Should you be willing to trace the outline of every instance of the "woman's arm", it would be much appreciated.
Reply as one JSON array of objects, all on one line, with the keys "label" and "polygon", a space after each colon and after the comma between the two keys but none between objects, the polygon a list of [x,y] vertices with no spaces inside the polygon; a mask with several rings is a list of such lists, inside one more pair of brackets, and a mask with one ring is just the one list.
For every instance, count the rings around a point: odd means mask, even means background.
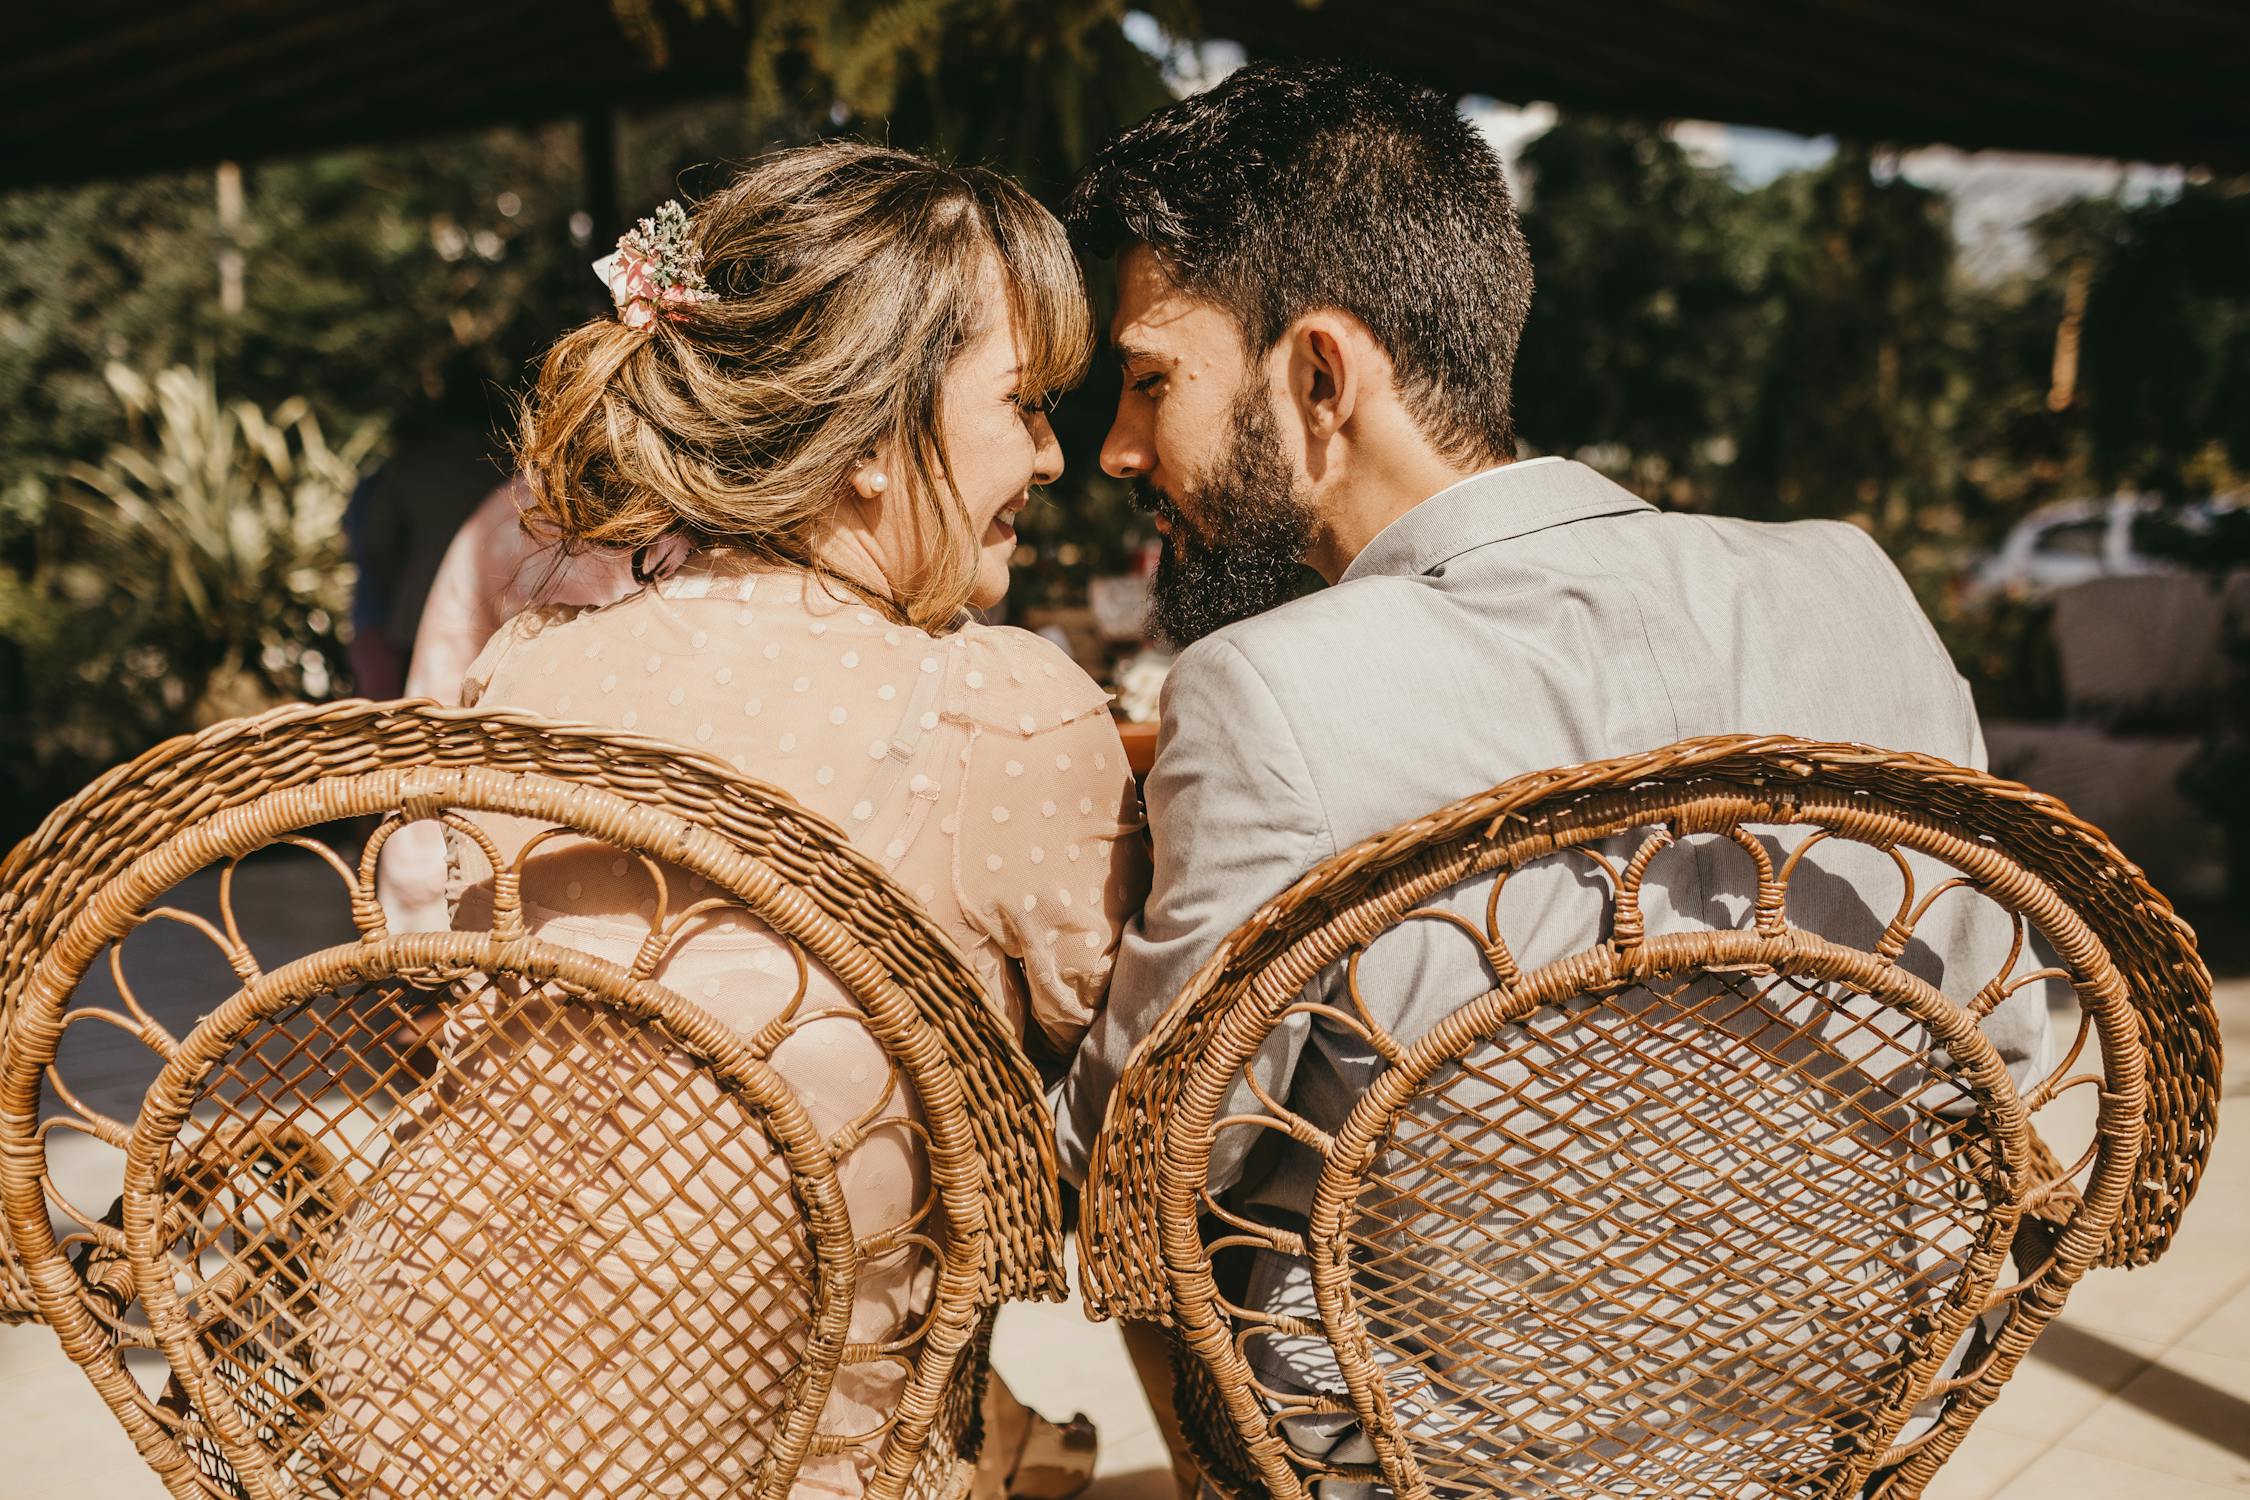
[{"label": "woman's arm", "polygon": [[1067,1058],[1103,1004],[1120,933],[1147,893],[1148,873],[1138,796],[1115,725],[1103,707],[1029,734],[986,725],[977,728],[954,816],[958,821],[953,853],[955,893],[965,916],[1022,967],[1029,999],[1029,1021],[1056,1056]]}]

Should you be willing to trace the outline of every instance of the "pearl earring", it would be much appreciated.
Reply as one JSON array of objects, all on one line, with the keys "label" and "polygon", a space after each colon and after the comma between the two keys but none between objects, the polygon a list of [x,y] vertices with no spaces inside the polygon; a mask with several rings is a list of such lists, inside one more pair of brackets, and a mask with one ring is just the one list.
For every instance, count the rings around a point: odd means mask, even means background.
[{"label": "pearl earring", "polygon": [[867,484],[869,489],[877,494],[883,493],[887,488],[887,475],[880,471],[874,471],[867,476]]}]

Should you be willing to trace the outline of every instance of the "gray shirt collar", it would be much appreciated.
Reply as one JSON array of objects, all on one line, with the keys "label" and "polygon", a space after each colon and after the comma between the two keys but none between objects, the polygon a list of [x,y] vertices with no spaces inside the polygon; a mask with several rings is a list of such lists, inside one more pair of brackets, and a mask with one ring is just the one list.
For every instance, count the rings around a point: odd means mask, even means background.
[{"label": "gray shirt collar", "polygon": [[1466,551],[1583,519],[1655,509],[1650,504],[1576,461],[1554,459],[1519,462],[1472,475],[1421,502],[1380,531],[1342,573],[1339,583],[1365,576],[1410,576],[1429,572]]}]

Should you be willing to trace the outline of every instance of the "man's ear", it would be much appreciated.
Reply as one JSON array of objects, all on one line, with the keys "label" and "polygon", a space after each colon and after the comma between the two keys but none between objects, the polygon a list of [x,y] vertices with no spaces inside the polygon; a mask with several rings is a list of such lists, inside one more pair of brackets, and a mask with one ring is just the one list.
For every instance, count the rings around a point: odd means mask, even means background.
[{"label": "man's ear", "polygon": [[1365,390],[1375,349],[1370,336],[1357,319],[1339,311],[1325,309],[1304,315],[1291,326],[1282,343],[1288,352],[1288,389],[1310,441],[1333,439],[1348,423]]}]

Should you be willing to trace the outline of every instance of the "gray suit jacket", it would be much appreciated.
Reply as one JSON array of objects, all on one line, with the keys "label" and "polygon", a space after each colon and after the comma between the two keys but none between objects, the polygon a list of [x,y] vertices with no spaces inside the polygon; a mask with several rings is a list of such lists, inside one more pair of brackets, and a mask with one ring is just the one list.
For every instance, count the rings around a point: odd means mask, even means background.
[{"label": "gray suit jacket", "polygon": [[[1764,524],[1660,512],[1580,464],[1543,459],[1478,475],[1427,500],[1379,534],[1334,587],[1219,632],[1180,655],[1165,689],[1163,737],[1146,792],[1156,868],[1145,913],[1125,934],[1108,998],[1055,1100],[1063,1169],[1077,1177],[1130,1049],[1227,934],[1320,859],[1516,775],[1722,733],[1779,733],[1916,751],[1979,767],[1985,752],[1968,691],[1897,572],[1867,535],[1843,523]],[[1542,1493],[1661,1427],[1681,1474],[1716,1460],[1705,1449],[1788,1443],[1806,1421],[1783,1385],[1765,1410],[1732,1379],[1684,1382],[1596,1419],[1546,1393],[1597,1386],[1572,1338],[1515,1344],[1454,1372],[1460,1305],[1509,1305],[1527,1287],[1605,1333],[1606,1358],[1670,1350],[1685,1326],[1741,1344],[1737,1369],[1757,1368],[1791,1320],[1787,1300],[1745,1280],[1726,1287],[1729,1318],[1708,1317],[1705,1268],[1783,1231],[1760,1223],[1706,1246],[1613,1176],[1618,1161],[1557,1123],[1536,1155],[1430,1157],[1426,1185],[1442,1198],[1481,1172],[1500,1172],[1509,1204],[1465,1269],[1438,1235],[1389,1260],[1381,1337],[1427,1365],[1439,1391],[1501,1379],[1508,1395],[1465,1410],[1425,1402],[1399,1419]],[[1609,1127],[1679,1182],[1727,1171],[1738,1194],[1827,1200],[1841,1281],[1824,1294],[1896,1308],[1909,1275],[1944,1278],[1968,1238],[1908,1172],[1867,1172],[1858,1153],[1794,1149],[1820,1126],[1821,1085],[1745,1061],[1744,1079],[1684,1109],[1655,1065],[1557,1017],[1539,1067],[1600,1080]],[[1375,1018],[1408,1043],[1494,982],[1478,947],[1444,922],[1409,922],[1383,935],[1361,955],[1358,988]],[[1803,1026],[1815,1056],[1849,1058],[1853,1089],[1903,1118],[1943,1090],[1884,1037],[1905,1029],[1880,1013],[1785,998],[1737,1010],[1723,1023],[1745,1034]],[[1360,1037],[1300,1013],[1280,1027],[1255,1062],[1267,1090],[1323,1130],[1338,1128],[1380,1067]],[[1556,858],[1511,875],[1498,906],[1502,933],[1526,972],[1602,940],[1608,892],[1579,861]],[[1853,946],[1872,946],[1901,899],[1900,875],[1883,853],[1836,839],[1813,848],[1790,880],[1790,920]],[[1755,882],[1749,857],[1722,839],[1697,839],[1655,861],[1641,895],[1649,930],[1747,926]],[[2009,960],[2012,925],[1998,909],[1965,892],[1934,903],[1901,962],[1962,1002]],[[1274,1131],[1241,1124],[1215,1142],[1211,1181],[1260,1218],[1304,1226],[1321,1160]],[[1271,1393],[1342,1390],[1326,1341],[1270,1331],[1250,1335],[1247,1357]],[[2048,1069],[2046,993],[2034,983],[1995,1009],[1984,1028],[2020,1083]],[[1438,1120],[1507,1111],[1528,1065],[1483,1055],[1427,1104]],[[1307,1264],[1264,1251],[1250,1265],[1249,1305],[1318,1324]],[[1798,1365],[1820,1378],[1881,1378],[1883,1348],[1791,1333]],[[1365,1463],[1375,1456],[1349,1420],[1289,1418],[1283,1434],[1305,1457]],[[1587,1245],[1613,1242],[1611,1272],[1640,1286],[1612,1305],[1599,1279],[1578,1288]],[[1488,880],[1455,891],[1446,903],[1481,929]],[[1311,984],[1307,998],[1349,1008],[1339,965]],[[1758,830],[1777,863],[1806,830]],[[1950,873],[1914,855],[1916,888],[1927,895]],[[1750,1147],[1724,1163],[1712,1151],[1731,1126]],[[1894,1151],[1914,1133],[1883,1129],[1868,1147]],[[1227,1113],[1261,1113],[1239,1085]]]},{"label": "gray suit jacket", "polygon": [[[1108,997],[1055,1099],[1063,1171],[1080,1177],[1106,1102],[1134,1044],[1223,938],[1313,864],[1366,838],[1519,774],[1650,749],[1693,735],[1763,731],[1917,751],[1981,768],[1985,752],[1969,692],[1899,574],[1867,535],[1843,523],[1766,524],[1662,512],[1576,462],[1545,458],[1485,472],[1431,497],[1377,535],[1335,586],[1218,632],[1181,654],[1165,686],[1162,740],[1146,789],[1155,878],[1143,916],[1125,934]],[[1474,949],[1436,923],[1415,923],[1382,941],[1363,964],[1363,989],[1406,1041],[1491,983]],[[1885,858],[1854,846],[1822,845],[1793,886],[1791,919],[1842,940],[1871,943],[1898,900],[1898,877]],[[1262,1071],[1319,1125],[1339,1122],[1374,1067],[1354,1038],[1307,1029],[1302,1019],[1261,1057]],[[1526,969],[1599,940],[1599,906],[1558,869],[1509,882],[1503,928]],[[1963,999],[2007,954],[2008,927],[1978,901],[1950,898],[1933,911],[1907,964]],[[1652,932],[1672,921],[1739,925],[1750,893],[1746,859],[1704,849],[1693,859],[1658,861],[1645,897]],[[2019,1076],[2044,1068],[2047,1030],[2043,994],[2033,985],[1995,1012],[1985,1029]],[[1310,1205],[1311,1164],[1285,1153],[1242,1185],[1247,1196],[1301,1213]],[[1240,1171],[1248,1135],[1220,1141],[1213,1167],[1221,1182]],[[1464,891],[1459,908],[1482,922],[1481,898]]]}]

